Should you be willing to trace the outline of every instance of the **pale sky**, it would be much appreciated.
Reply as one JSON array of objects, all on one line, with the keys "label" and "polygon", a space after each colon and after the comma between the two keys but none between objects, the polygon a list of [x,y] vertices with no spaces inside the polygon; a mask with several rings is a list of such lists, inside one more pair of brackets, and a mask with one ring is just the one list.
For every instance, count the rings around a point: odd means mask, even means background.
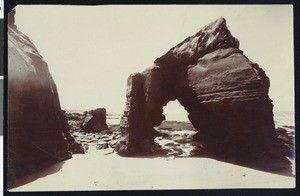
[{"label": "pale sky", "polygon": [[[233,36],[240,40],[240,48],[251,61],[257,63],[266,73],[270,79],[271,83],[269,96],[273,101],[275,111],[293,111],[294,105],[293,15],[293,7],[289,5],[279,6],[256,6],[252,5],[240,6],[207,6],[201,5],[181,6],[79,6],[45,5],[41,6],[23,5],[18,5],[16,9],[16,24],[19,30],[28,36],[36,46],[39,52],[48,64],[51,73],[57,85],[61,104],[63,109],[79,109],[86,110],[104,107],[109,111],[122,112],[125,106],[125,95],[127,78],[131,73],[140,72],[152,65],[154,60],[164,54],[171,48],[188,37],[196,33],[205,25],[223,16],[227,20],[227,25]],[[168,107],[168,112],[182,112],[183,108],[172,102]]]}]

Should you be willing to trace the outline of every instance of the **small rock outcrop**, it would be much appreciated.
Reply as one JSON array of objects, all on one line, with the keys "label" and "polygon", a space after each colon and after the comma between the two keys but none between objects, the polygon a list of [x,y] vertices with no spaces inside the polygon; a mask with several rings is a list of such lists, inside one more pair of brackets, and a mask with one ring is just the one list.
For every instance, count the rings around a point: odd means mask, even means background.
[{"label": "small rock outcrop", "polygon": [[84,112],[84,119],[80,126],[80,128],[86,132],[91,133],[101,132],[101,131],[109,129],[106,123],[106,109],[104,108],[99,108],[94,110]]},{"label": "small rock outcrop", "polygon": [[156,59],[153,65],[142,73],[133,73],[128,79],[126,95],[127,99],[124,114],[120,123],[122,135],[115,149],[120,155],[130,155],[152,153],[155,149],[154,138],[158,135],[153,127],[160,125],[165,118],[163,114],[163,107],[170,101],[177,99],[189,114],[188,118],[198,132],[192,138],[201,144],[194,153],[199,156],[212,156],[238,163],[248,163],[266,169],[280,169],[286,166],[289,162],[283,154],[277,150],[278,140],[276,136],[272,110],[273,106],[268,94],[270,83],[265,73],[257,64],[250,61],[239,48],[239,41],[233,37],[228,29],[224,18],[220,18],[203,28],[193,36],[189,37],[171,49],[164,55]]},{"label": "small rock outcrop", "polygon": [[15,9],[8,14],[8,183],[11,187],[20,177],[52,164],[66,159],[71,158],[72,152],[80,152],[81,145],[75,142],[73,137],[70,134],[70,128],[64,113],[61,109],[56,85],[51,76],[47,64],[44,60],[28,37],[19,31],[14,23]]}]

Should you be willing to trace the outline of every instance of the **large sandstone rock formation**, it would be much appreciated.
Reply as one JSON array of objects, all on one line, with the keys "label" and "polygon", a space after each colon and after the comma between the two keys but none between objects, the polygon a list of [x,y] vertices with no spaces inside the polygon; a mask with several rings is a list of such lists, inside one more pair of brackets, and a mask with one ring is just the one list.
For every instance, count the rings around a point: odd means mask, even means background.
[{"label": "large sandstone rock formation", "polygon": [[27,174],[54,163],[71,157],[71,151],[80,152],[81,146],[75,142],[74,138],[70,134],[70,128],[66,117],[64,113],[61,109],[57,90],[54,82],[49,72],[47,63],[43,59],[30,39],[18,30],[14,22],[15,9],[8,15],[8,152],[8,177],[9,183],[13,186],[19,177]]},{"label": "large sandstone rock formation", "polygon": [[239,41],[233,37],[228,29],[224,18],[221,18],[202,28],[197,34],[187,38],[162,56],[154,61],[154,65],[142,73],[134,73],[128,78],[126,107],[121,122],[122,137],[119,142],[116,149],[120,155],[143,154],[153,152],[155,148],[153,139],[157,136],[153,127],[160,125],[165,118],[163,114],[163,108],[169,101],[177,99],[189,114],[189,119],[198,132],[193,138],[202,145],[194,152],[198,155],[213,156],[240,163],[251,163],[267,169],[278,169],[286,166],[289,162],[277,149],[278,143],[276,139],[271,100],[268,95],[270,82],[264,71],[256,64],[250,61],[239,48]]}]

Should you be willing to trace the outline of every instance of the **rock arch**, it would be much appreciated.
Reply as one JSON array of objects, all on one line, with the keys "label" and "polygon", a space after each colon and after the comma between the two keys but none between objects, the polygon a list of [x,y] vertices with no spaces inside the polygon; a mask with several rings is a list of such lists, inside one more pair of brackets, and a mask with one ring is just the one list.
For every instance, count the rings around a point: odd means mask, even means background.
[{"label": "rock arch", "polygon": [[198,132],[193,139],[199,141],[203,147],[197,151],[200,155],[209,154],[224,158],[228,158],[234,161],[254,162],[258,161],[270,169],[280,167],[289,161],[276,150],[277,143],[273,118],[273,106],[268,95],[270,82],[264,71],[256,64],[250,61],[239,48],[239,41],[233,37],[228,29],[224,18],[221,18],[202,28],[197,34],[186,39],[171,49],[164,55],[154,61],[154,65],[141,73],[135,73],[129,76],[126,95],[127,99],[125,111],[120,123],[122,136],[116,148],[117,152],[122,155],[144,154],[152,152],[156,133],[153,127],[159,125],[165,118],[163,114],[163,108],[169,101],[177,99],[189,114],[189,119]]}]

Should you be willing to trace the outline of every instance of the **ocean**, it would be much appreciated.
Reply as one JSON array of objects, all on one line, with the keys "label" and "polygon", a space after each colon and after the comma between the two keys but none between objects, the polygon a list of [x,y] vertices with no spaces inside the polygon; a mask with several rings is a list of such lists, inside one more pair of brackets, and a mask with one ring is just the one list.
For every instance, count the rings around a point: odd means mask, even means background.
[{"label": "ocean", "polygon": [[[294,112],[290,112],[284,111],[279,112],[275,111],[274,114],[274,119],[275,127],[282,127],[286,129],[288,131],[295,131],[295,116]],[[189,122],[188,117],[187,118],[188,114],[185,110],[177,111],[179,112],[169,111],[165,110],[164,113],[165,116],[167,121],[174,121]],[[122,116],[123,115],[118,112],[108,111],[107,114],[107,124],[119,124]],[[71,109],[73,110],[68,109],[67,112],[76,113],[82,113],[85,111],[81,110],[77,110]]]}]

